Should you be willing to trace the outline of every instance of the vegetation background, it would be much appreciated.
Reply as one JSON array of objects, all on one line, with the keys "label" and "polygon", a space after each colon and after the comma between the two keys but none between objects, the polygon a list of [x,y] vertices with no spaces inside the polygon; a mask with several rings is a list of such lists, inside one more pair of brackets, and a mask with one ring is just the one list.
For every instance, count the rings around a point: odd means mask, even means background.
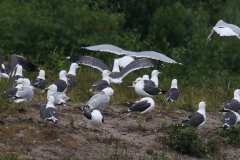
[{"label": "vegetation background", "polygon": [[[10,54],[19,54],[24,56],[33,62],[44,65],[51,61],[57,62],[47,67],[50,68],[60,60],[53,56],[53,53],[61,53],[65,56],[74,55],[91,55],[100,58],[102,61],[111,66],[113,62],[113,58],[119,57],[118,55],[82,50],[81,47],[103,44],[112,44],[127,50],[136,51],[153,50],[164,54],[179,62],[183,63],[183,66],[168,64],[162,70],[170,79],[175,78],[184,80],[186,84],[193,85],[201,85],[203,81],[214,83],[216,78],[220,77],[226,85],[231,81],[235,88],[239,81],[240,53],[239,40],[235,37],[223,37],[216,36],[208,43],[207,38],[211,31],[213,26],[221,19],[228,23],[231,23],[240,26],[240,0],[133,0],[50,0],[0,0],[0,55],[7,60]],[[210,83],[208,87],[214,86]]]}]

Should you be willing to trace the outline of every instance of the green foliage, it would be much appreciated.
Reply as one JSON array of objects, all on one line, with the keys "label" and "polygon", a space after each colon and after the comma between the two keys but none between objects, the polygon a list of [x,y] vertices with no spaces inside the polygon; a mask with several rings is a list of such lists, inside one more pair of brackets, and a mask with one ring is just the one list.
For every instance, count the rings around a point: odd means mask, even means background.
[{"label": "green foliage", "polygon": [[228,129],[222,129],[222,127],[220,127],[215,129],[214,130],[215,134],[220,135],[220,136],[228,138],[228,139],[225,141],[229,144],[237,148],[239,148],[240,146],[240,127],[231,127]]},{"label": "green foliage", "polygon": [[171,149],[176,150],[183,154],[186,154],[194,156],[202,157],[205,150],[203,142],[201,141],[199,137],[199,133],[195,132],[192,128],[188,129],[190,128],[184,129],[186,128],[181,126],[183,125],[179,123],[174,125],[173,124],[169,126],[165,132],[169,135],[168,136],[166,139],[166,143]]},{"label": "green foliage", "polygon": [[1,153],[0,156],[0,160],[18,160],[19,159],[17,155],[11,154],[7,154]]}]

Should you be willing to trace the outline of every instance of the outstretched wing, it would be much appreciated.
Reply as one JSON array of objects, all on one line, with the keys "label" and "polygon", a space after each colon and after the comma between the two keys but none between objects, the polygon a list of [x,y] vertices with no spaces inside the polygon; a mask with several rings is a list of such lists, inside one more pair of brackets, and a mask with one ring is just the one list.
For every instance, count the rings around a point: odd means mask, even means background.
[{"label": "outstretched wing", "polygon": [[69,56],[71,57],[67,57],[67,59],[68,61],[76,63],[85,65],[90,66],[97,69],[101,71],[107,70],[111,71],[108,66],[107,66],[99,59],[94,57],[88,56]]},{"label": "outstretched wing", "polygon": [[145,59],[141,59],[133,61],[124,68],[122,70],[119,74],[114,74],[109,76],[112,78],[121,78],[121,79],[123,78],[129,73],[135,70],[137,70],[143,68],[158,67],[164,67],[164,65],[158,62],[152,60]]}]

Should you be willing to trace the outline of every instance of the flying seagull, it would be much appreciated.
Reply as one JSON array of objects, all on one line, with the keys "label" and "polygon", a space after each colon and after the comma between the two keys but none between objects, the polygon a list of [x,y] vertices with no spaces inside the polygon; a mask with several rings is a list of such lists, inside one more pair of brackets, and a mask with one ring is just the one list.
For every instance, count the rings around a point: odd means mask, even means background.
[{"label": "flying seagull", "polygon": [[145,122],[146,122],[143,114],[150,112],[152,109],[153,111],[153,109],[155,105],[155,103],[152,98],[148,97],[144,97],[146,98],[142,98],[140,101],[132,102],[128,102],[126,103],[131,104],[133,105],[129,108],[127,109],[129,110],[122,112],[125,113],[140,112],[142,115],[142,121]]},{"label": "flying seagull", "polygon": [[206,120],[206,114],[205,107],[207,106],[205,102],[204,103],[203,101],[199,103],[199,107],[198,111],[197,111],[193,113],[191,113],[180,122],[183,123],[191,125],[189,126],[195,127],[199,127],[205,124]]},{"label": "flying seagull", "polygon": [[215,32],[221,36],[236,36],[239,40],[240,38],[240,28],[238,26],[231,24],[229,24],[223,21],[224,20],[219,20],[215,26],[215,28],[214,26],[210,34],[207,39],[208,43],[210,41],[215,33]]},{"label": "flying seagull", "polygon": [[[140,59],[133,61],[125,67],[120,71],[119,68],[119,64],[117,60],[117,64],[114,65],[114,68],[112,72],[115,74],[111,75],[110,76],[110,81],[113,83],[122,83],[122,79],[128,74],[133,71],[136,70],[143,68],[156,67],[164,67],[164,65],[158,62],[147,59]],[[100,59],[94,57],[86,56],[71,56],[66,58],[71,62],[76,62],[76,63],[85,65],[90,66],[99,70],[103,72],[105,70],[111,71],[108,66],[103,63]],[[114,69],[117,68],[119,69]]]},{"label": "flying seagull", "polygon": [[238,89],[237,88],[234,92],[234,98],[231,100],[227,101],[223,103],[223,109],[219,110],[219,112],[226,112],[226,110],[234,111],[235,112],[239,112],[240,110],[240,90]]},{"label": "flying seagull", "polygon": [[[140,58],[149,58],[159,60],[164,62],[177,64],[181,64],[170,58],[160,53],[153,51],[147,51],[135,52],[124,50],[120,48],[113,45],[107,44],[101,44],[103,45],[98,45],[86,47],[81,47],[84,49],[95,51],[109,52],[112,53],[119,55],[124,55],[129,56],[121,60],[125,61],[129,61],[125,59],[127,58],[129,59],[131,58],[128,57],[133,57]],[[123,64],[122,66],[124,66]]]}]

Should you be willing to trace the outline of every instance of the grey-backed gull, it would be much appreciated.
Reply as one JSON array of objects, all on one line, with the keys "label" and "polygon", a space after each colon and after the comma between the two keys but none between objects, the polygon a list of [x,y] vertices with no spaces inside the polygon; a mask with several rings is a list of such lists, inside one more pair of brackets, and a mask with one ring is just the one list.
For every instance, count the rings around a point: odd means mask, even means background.
[{"label": "grey-backed gull", "polygon": [[53,96],[55,100],[54,99],[54,104],[61,105],[62,105],[66,106],[66,102],[70,100],[70,98],[63,92],[57,92],[57,86],[54,84],[51,85],[47,88],[44,90],[48,90],[47,93],[47,97],[52,96]]},{"label": "grey-backed gull", "polygon": [[239,112],[240,110],[240,90],[238,89],[237,88],[234,92],[234,98],[231,100],[227,101],[223,103],[223,109],[219,110],[219,112],[225,112],[225,110],[230,110],[235,112]]},{"label": "grey-backed gull", "polygon": [[233,111],[228,111],[227,109],[226,113],[227,112],[223,118],[222,120],[223,128],[224,129],[229,129],[229,127],[236,125],[238,121],[239,123],[240,119],[240,115],[237,113]]},{"label": "grey-backed gull", "polygon": [[60,71],[59,75],[59,79],[54,81],[52,84],[55,84],[57,86],[57,90],[60,92],[66,92],[68,85],[67,79],[66,75],[67,77],[67,72],[65,70],[61,70],[63,71]]},{"label": "grey-backed gull", "polygon": [[113,95],[114,92],[112,88],[108,87],[104,89],[100,92],[91,97],[91,98],[84,107],[87,108],[92,108],[90,109],[96,108],[103,109],[107,107],[110,101],[110,96]]},{"label": "grey-backed gull", "polygon": [[178,89],[177,83],[177,79],[173,79],[171,84],[171,88],[167,91],[166,96],[166,101],[169,102],[177,101],[180,95],[180,91]]},{"label": "grey-backed gull", "polygon": [[53,123],[53,128],[55,123],[56,125],[58,121],[58,112],[55,107],[54,104],[54,98],[53,96],[49,96],[48,98],[48,102],[45,109],[43,113],[43,119],[48,121],[52,121]]},{"label": "grey-backed gull", "polygon": [[[113,83],[122,83],[122,79],[128,74],[133,71],[136,70],[143,68],[156,67],[164,67],[164,65],[158,62],[146,59],[140,59],[133,61],[122,69],[120,72],[119,67],[119,61],[117,60],[115,60],[116,64],[115,62],[114,67],[112,71],[115,74],[111,75],[110,76],[110,81]],[[85,65],[90,66],[99,70],[103,72],[105,70],[111,71],[108,66],[105,65],[102,61],[97,58],[88,56],[71,56],[66,58],[71,62],[76,62],[76,63]]]},{"label": "grey-backed gull", "polygon": [[145,122],[146,122],[143,114],[147,113],[154,109],[155,103],[153,99],[149,97],[145,97],[143,98],[139,101],[133,102],[126,102],[129,104],[134,104],[129,108],[127,109],[129,110],[122,112],[125,113],[140,112],[142,115],[142,121]]},{"label": "grey-backed gull", "polygon": [[207,106],[205,102],[203,102],[203,101],[199,103],[199,107],[198,111],[197,111],[193,113],[191,113],[180,122],[183,123],[188,124],[193,127],[199,127],[205,124],[206,120],[206,114],[205,107]]},{"label": "grey-backed gull", "polygon": [[68,86],[72,87],[76,87],[77,83],[77,79],[75,79],[76,75],[76,69],[81,68],[77,63],[72,63],[70,67],[70,69],[67,76]]},{"label": "grey-backed gull", "polygon": [[207,39],[208,43],[210,41],[215,33],[219,34],[221,36],[236,36],[239,40],[240,38],[240,28],[238,26],[231,24],[229,24],[223,21],[224,20],[219,20],[215,26],[215,28],[214,26],[210,34]]},{"label": "grey-backed gull", "polygon": [[40,70],[39,73],[38,77],[35,78],[31,80],[31,88],[34,89],[32,90],[37,92],[40,93],[44,93],[45,89],[47,85],[47,83],[45,79],[45,72],[44,70]]},{"label": "grey-backed gull", "polygon": [[90,90],[91,91],[99,92],[105,88],[110,87],[110,83],[109,78],[110,80],[109,76],[110,74],[114,74],[113,73],[107,70],[104,70],[102,73],[102,78],[103,76],[102,80],[101,80],[94,82]]},{"label": "grey-backed gull", "polygon": [[[100,126],[101,127],[104,121],[104,118],[100,112],[101,111],[95,110],[94,110],[91,112],[87,110],[87,109],[83,107],[83,115],[90,121],[88,121],[93,127],[97,127],[98,130]],[[93,129],[92,132],[89,134],[93,134]],[[99,133],[96,134],[99,135]]]}]

